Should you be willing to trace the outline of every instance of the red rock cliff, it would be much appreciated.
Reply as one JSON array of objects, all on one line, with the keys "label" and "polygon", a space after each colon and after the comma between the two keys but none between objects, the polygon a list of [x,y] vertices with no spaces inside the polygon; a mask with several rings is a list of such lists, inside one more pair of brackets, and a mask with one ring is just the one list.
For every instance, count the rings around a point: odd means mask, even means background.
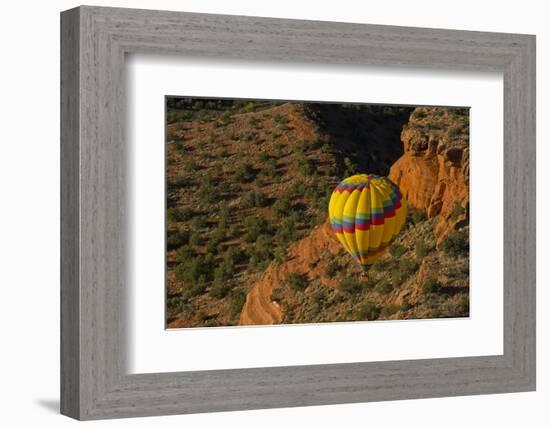
[{"label": "red rock cliff", "polygon": [[413,112],[401,135],[401,139],[404,145],[404,154],[391,167],[389,177],[400,187],[410,206],[425,211],[428,217],[441,216],[434,231],[439,242],[451,230],[467,222],[469,203],[469,110],[464,108],[453,109],[432,107],[418,107]]}]

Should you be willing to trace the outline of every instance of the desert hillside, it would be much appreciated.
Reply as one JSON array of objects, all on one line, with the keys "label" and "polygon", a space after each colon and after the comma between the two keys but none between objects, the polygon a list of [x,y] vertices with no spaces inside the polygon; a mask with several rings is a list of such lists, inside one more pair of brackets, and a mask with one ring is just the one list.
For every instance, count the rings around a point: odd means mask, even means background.
[{"label": "desert hillside", "polygon": [[[294,323],[404,318],[463,316],[468,314],[468,227],[466,214],[468,206],[467,109],[416,108],[279,102],[207,101],[183,99],[168,105],[167,148],[167,321],[170,328],[246,324]],[[385,256],[365,275],[334,238],[327,221],[327,201],[334,186],[344,177],[359,172],[387,175],[400,185],[412,208],[404,230]]]}]

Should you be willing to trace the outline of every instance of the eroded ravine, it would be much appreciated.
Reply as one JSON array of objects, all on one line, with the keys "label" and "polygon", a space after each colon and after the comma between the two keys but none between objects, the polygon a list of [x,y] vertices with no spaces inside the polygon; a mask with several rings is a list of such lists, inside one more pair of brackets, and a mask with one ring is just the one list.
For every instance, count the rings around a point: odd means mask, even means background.
[{"label": "eroded ravine", "polygon": [[306,275],[311,281],[316,277],[320,278],[322,284],[329,286],[337,286],[336,280],[327,277],[323,272],[326,264],[318,262],[322,257],[323,250],[336,254],[341,248],[330,227],[330,222],[326,222],[314,228],[310,235],[290,246],[287,253],[287,260],[282,264],[271,263],[256,284],[249,292],[240,315],[239,325],[260,325],[281,323],[283,319],[283,314],[278,304],[271,300],[273,290],[284,285],[285,278],[288,273],[294,272]]}]

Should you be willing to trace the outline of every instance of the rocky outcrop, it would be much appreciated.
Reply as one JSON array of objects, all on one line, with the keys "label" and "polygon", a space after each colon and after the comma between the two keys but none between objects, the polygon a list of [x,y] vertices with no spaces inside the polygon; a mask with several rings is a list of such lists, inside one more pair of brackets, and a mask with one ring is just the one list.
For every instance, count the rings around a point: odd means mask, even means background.
[{"label": "rocky outcrop", "polygon": [[341,250],[341,246],[331,229],[329,221],[325,223],[314,228],[310,235],[292,245],[289,249],[287,255],[287,260],[281,264],[271,263],[260,279],[248,294],[239,319],[239,325],[256,325],[281,323],[283,316],[281,309],[277,302],[273,301],[271,297],[273,290],[283,286],[285,282],[286,275],[290,273],[299,273],[307,275],[309,280],[319,277],[323,285],[335,287],[337,283],[336,279],[326,277],[324,270],[327,264],[320,262],[324,250],[334,254]]},{"label": "rocky outcrop", "polygon": [[439,216],[434,232],[439,242],[452,229],[461,227],[468,222],[469,198],[469,111],[465,108],[456,108],[418,107],[413,112],[401,135],[405,153],[391,167],[389,176],[400,188],[411,207],[424,210],[429,218]]}]

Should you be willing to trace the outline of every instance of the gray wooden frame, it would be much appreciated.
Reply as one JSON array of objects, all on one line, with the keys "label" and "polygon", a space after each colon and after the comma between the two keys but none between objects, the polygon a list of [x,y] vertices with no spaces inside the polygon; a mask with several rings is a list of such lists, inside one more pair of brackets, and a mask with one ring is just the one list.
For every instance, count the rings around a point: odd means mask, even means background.
[{"label": "gray wooden frame", "polygon": [[[61,412],[78,420],[329,404],[535,390],[535,36],[475,32],[156,11],[90,7],[84,6],[61,13]],[[127,375],[125,368],[125,279],[127,275],[125,210],[124,63],[125,53],[166,53],[197,57],[274,60],[304,63],[433,67],[455,70],[490,70],[504,73],[504,355],[493,356],[283,367]]]}]

